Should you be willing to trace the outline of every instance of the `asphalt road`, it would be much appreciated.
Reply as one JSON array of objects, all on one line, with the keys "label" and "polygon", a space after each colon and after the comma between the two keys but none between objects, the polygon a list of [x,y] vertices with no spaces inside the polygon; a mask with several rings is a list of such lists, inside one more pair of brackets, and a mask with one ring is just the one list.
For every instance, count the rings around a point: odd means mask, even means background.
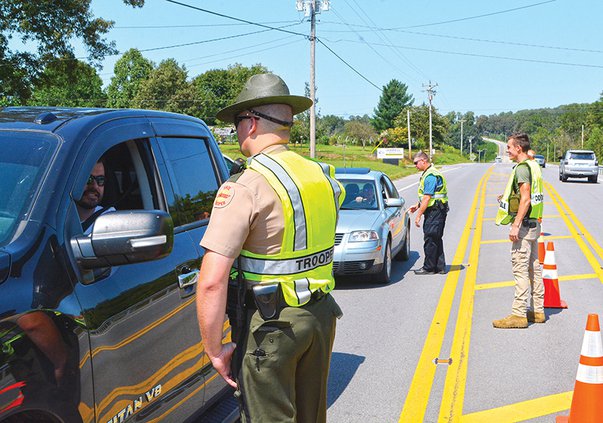
[{"label": "asphalt road", "polygon": [[[341,423],[447,421],[476,422],[554,421],[554,415],[568,414],[588,313],[597,313],[603,319],[603,235],[600,209],[603,204],[603,186],[580,180],[558,181],[558,167],[549,164],[543,171],[545,182],[544,239],[554,243],[561,296],[570,306],[566,309],[546,309],[547,323],[531,324],[528,329],[499,330],[490,323],[511,313],[513,290],[507,227],[498,227],[493,223],[497,206],[496,195],[502,194],[512,165],[487,163],[444,167],[448,183],[451,210],[448,217],[444,240],[449,271],[447,275],[416,276],[411,270],[422,266],[422,229],[413,227],[411,238],[411,260],[393,263],[393,283],[386,286],[371,284],[369,280],[339,282],[333,294],[345,313],[338,323],[329,383],[328,422]],[[411,205],[416,201],[418,174],[396,181],[399,191]]]}]

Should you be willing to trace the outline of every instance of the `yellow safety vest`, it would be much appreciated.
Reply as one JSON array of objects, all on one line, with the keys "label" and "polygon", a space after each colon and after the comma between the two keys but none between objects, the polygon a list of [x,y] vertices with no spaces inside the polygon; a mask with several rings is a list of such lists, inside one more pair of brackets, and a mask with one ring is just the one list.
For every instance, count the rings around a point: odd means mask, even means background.
[{"label": "yellow safety vest", "polygon": [[436,177],[441,179],[442,184],[438,191],[437,184],[436,185],[436,192],[431,197],[426,207],[430,207],[434,205],[436,200],[442,201],[444,203],[448,203],[447,190],[447,186],[446,181],[444,177],[439,170],[437,170],[433,164],[425,170],[421,176],[418,189],[419,203],[421,202],[424,194],[424,184],[425,178],[429,175],[433,175]]},{"label": "yellow safety vest", "polygon": [[332,270],[335,231],[339,208],[344,198],[344,189],[334,177],[334,167],[306,159],[296,153],[287,150],[274,153],[255,155],[248,160],[247,168],[258,172],[265,177],[280,199],[284,214],[284,232],[280,252],[275,254],[258,254],[245,250],[240,251],[240,269],[248,282],[266,284],[280,282],[285,301],[291,306],[301,306],[309,301],[313,292],[319,289],[326,293],[330,292],[335,286]]},{"label": "yellow safety vest", "polygon": [[529,167],[531,175],[531,182],[530,187],[531,193],[530,197],[531,209],[528,217],[532,219],[538,219],[542,217],[543,213],[543,184],[542,173],[539,165],[534,160],[525,160],[514,167],[502,197],[500,201],[499,206],[495,220],[496,225],[506,225],[512,222],[518,211],[510,206],[510,201],[517,167],[525,164]]}]

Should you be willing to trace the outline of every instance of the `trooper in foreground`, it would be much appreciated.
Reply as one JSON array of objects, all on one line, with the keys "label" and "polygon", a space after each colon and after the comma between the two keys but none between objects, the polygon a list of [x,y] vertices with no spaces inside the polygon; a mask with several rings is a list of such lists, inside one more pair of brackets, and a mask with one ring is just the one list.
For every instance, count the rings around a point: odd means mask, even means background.
[{"label": "trooper in foreground", "polygon": [[[518,163],[513,169],[503,195],[498,197],[499,207],[496,218],[496,225],[509,225],[509,238],[512,242],[511,251],[511,260],[515,282],[515,293],[511,314],[505,318],[493,321],[493,327],[498,328],[528,328],[528,322],[544,323],[546,319],[544,311],[544,288],[541,269],[538,257],[538,238],[541,232],[540,220],[543,213],[543,182],[540,167],[534,160],[529,159],[530,143],[528,135],[523,133],[515,133],[508,138],[507,151],[510,159]],[[528,299],[533,305],[533,310],[528,310]]]},{"label": "trooper in foreground", "polygon": [[[288,150],[287,146],[294,115],[308,109],[312,103],[309,98],[290,95],[288,87],[280,77],[272,74],[261,74],[250,77],[234,104],[216,114],[220,120],[234,123],[242,153],[248,157],[246,170],[230,178],[218,191],[208,227],[201,244],[206,250],[201,267],[197,292],[197,312],[205,350],[214,367],[229,384],[237,389],[242,422],[325,422],[327,382],[336,319],[343,314],[330,293],[334,287],[332,268],[335,229],[339,207],[344,198],[343,187],[335,180],[333,167],[308,160]],[[223,322],[228,297],[228,317],[233,329],[233,343],[222,344]]]}]

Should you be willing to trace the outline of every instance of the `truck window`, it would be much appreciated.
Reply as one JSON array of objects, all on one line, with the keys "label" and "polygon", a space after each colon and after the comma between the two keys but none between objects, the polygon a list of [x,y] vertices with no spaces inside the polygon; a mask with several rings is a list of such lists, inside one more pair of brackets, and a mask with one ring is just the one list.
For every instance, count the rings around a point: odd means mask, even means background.
[{"label": "truck window", "polygon": [[207,140],[200,138],[159,138],[158,140],[166,160],[167,167],[174,190],[174,197],[173,204],[169,204],[174,226],[179,226],[208,219],[212,209],[214,199],[219,187],[219,183],[213,161],[207,146]]}]

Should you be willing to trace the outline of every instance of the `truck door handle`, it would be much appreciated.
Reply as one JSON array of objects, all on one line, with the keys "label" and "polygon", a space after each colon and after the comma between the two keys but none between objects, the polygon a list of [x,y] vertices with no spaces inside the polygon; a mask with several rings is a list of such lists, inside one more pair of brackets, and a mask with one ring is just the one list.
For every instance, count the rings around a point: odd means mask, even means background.
[{"label": "truck door handle", "polygon": [[187,267],[183,267],[181,275],[178,275],[178,279],[179,287],[182,289],[196,284],[198,279],[199,269],[192,271]]}]

